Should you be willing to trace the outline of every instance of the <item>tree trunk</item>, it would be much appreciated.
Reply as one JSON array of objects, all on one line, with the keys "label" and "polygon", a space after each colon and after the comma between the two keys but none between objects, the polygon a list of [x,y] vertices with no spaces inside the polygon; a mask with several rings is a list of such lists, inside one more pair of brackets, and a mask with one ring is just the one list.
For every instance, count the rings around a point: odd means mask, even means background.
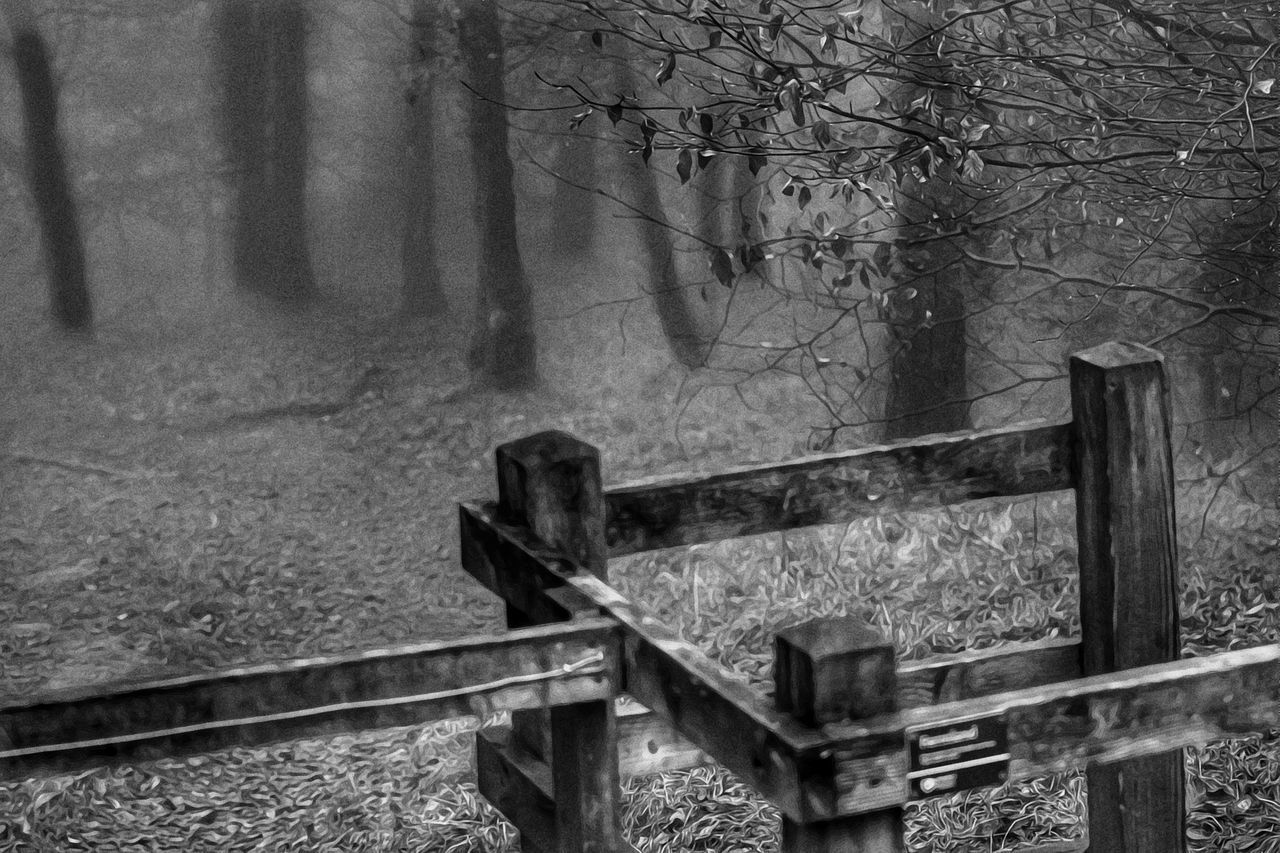
[{"label": "tree trunk", "polygon": [[306,184],[308,159],[307,96],[307,11],[301,0],[226,0],[219,15],[218,56],[222,81],[222,131],[228,156],[232,198],[232,247],[234,278],[239,287],[286,302],[302,301],[315,293],[315,282],[307,244]]},{"label": "tree trunk", "polygon": [[[893,439],[966,429],[970,426],[966,376],[966,346],[965,289],[973,285],[973,273],[955,242],[957,238],[938,239],[939,230],[963,233],[957,224],[972,204],[951,164],[938,159],[930,174],[918,178],[907,167],[901,171],[896,196],[896,224],[893,254],[903,277],[888,295],[892,358],[891,379],[886,401],[886,438]],[[945,81],[945,62],[929,49],[936,46],[932,41],[916,49],[929,56],[918,64],[918,78],[904,81],[910,96],[900,100],[911,103],[928,91],[942,103],[946,92],[938,88],[939,81]],[[938,25],[930,15],[920,22],[903,18],[907,21],[904,43],[915,43]],[[938,135],[932,117],[920,118],[928,135]],[[904,166],[920,162],[913,150]]]},{"label": "tree trunk", "polygon": [[442,291],[434,229],[437,200],[435,184],[434,137],[437,105],[433,85],[435,51],[434,47],[438,20],[437,5],[429,0],[415,0],[413,12],[413,76],[405,95],[408,103],[406,114],[408,140],[406,217],[402,243],[402,290],[401,313],[408,317],[437,316],[446,312],[447,304]]},{"label": "tree trunk", "polygon": [[[891,380],[886,401],[886,438],[894,439],[969,428],[966,374],[965,303],[962,291],[953,283],[963,283],[966,277],[962,260],[944,257],[952,252],[933,243],[923,247],[902,236],[895,247],[899,258],[908,268],[918,265],[922,271],[910,279],[908,287],[916,292],[913,299],[901,298],[911,291],[897,288],[898,297],[891,297],[894,313],[890,326],[893,348]],[[902,231],[920,230],[903,226]]]},{"label": "tree trunk", "polygon": [[468,99],[472,162],[475,186],[479,262],[476,327],[471,348],[471,362],[486,383],[505,390],[527,387],[536,382],[536,343],[532,323],[530,296],[518,247],[513,169],[509,153],[504,78],[504,48],[496,6],[492,0],[461,0],[458,22],[459,45],[467,82],[474,91]]},{"label": "tree trunk", "polygon": [[[648,276],[647,289],[652,298],[664,337],[676,361],[690,368],[704,367],[707,363],[715,340],[716,330],[707,315],[701,314],[691,305],[684,286],[680,282],[674,254],[673,232],[666,224],[656,174],[637,156],[617,149],[621,164],[622,184],[626,201],[645,217],[639,220],[641,248]],[[634,93],[637,89],[628,63],[624,62],[621,69],[621,90]],[[700,204],[691,193],[688,200],[691,205]]]},{"label": "tree trunk", "polygon": [[59,325],[67,330],[82,331],[90,328],[93,320],[92,302],[87,283],[85,250],[81,232],[78,208],[72,190],[58,122],[57,96],[47,45],[39,32],[34,14],[27,0],[4,0],[0,7],[12,31],[15,68],[22,99],[27,179],[35,204],[47,266],[52,314]]}]

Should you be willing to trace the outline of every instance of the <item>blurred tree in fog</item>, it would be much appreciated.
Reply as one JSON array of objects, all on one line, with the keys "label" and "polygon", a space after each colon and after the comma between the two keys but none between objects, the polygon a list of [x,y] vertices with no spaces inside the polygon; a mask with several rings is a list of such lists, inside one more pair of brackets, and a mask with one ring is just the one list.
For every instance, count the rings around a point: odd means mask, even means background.
[{"label": "blurred tree in fog", "polygon": [[[958,427],[973,419],[972,409],[1006,393],[1024,401],[1060,377],[1064,352],[1109,337],[1136,337],[1173,353],[1183,380],[1204,383],[1193,413],[1206,443],[1222,432],[1203,426],[1215,417],[1247,422],[1271,415],[1260,405],[1277,391],[1273,360],[1280,351],[1275,178],[1280,135],[1276,2],[1253,0],[1130,3],[1113,0],[1039,0],[1016,4],[979,0],[871,0],[834,5],[782,0],[745,4],[698,0],[569,0],[603,35],[630,43],[640,66],[656,69],[653,84],[616,94],[574,87],[583,102],[612,121],[647,158],[674,163],[681,181],[695,186],[707,165],[732,157],[749,163],[766,199],[756,234],[747,228],[712,253],[714,273],[726,286],[754,274],[817,309],[788,346],[766,345],[770,365],[799,372],[835,415],[836,428],[876,422],[890,436]],[[784,286],[775,271],[784,265],[803,272]]]},{"label": "blurred tree in fog", "polygon": [[[592,113],[590,109],[573,116],[568,125],[545,131],[552,141],[555,185],[550,214],[551,243],[563,255],[581,257],[602,233],[608,234],[610,251],[617,247],[620,235],[601,226],[602,217],[625,215],[636,224],[643,278],[639,283],[656,313],[664,339],[676,361],[689,368],[705,367],[720,328],[720,309],[708,301],[706,248],[728,239],[723,228],[736,217],[736,187],[701,185],[692,200],[677,193],[674,181],[657,169],[648,168],[648,158],[628,155],[628,148],[637,148],[583,124]],[[520,6],[519,22],[536,78],[570,92],[583,91],[617,103],[621,93],[654,86],[641,71],[645,58],[635,55],[625,40],[604,40],[590,16],[561,5],[532,2]],[[566,104],[564,95],[547,103],[536,90],[523,92],[515,108],[540,110]],[[728,167],[717,174],[729,177],[734,170]],[[570,94],[568,102],[579,106]]]},{"label": "blurred tree in fog", "polygon": [[13,56],[23,107],[26,172],[39,223],[41,239],[46,257],[52,313],[56,321],[66,330],[86,330],[92,326],[93,310],[86,275],[86,263],[78,209],[71,186],[58,119],[58,96],[46,42],[40,32],[29,0],[0,0],[0,9],[11,31]]},{"label": "blurred tree in fog", "polygon": [[[648,168],[647,158],[626,156],[620,162],[624,198],[640,215],[641,245],[648,277],[645,287],[651,296],[665,338],[675,358],[686,367],[695,368],[706,366],[717,330],[712,317],[699,310],[681,276],[671,229],[664,224],[664,212],[659,184],[655,171]],[[620,91],[634,91],[637,86],[631,57],[624,53],[618,83]]]},{"label": "blurred tree in fog", "polygon": [[[885,438],[899,438],[969,429],[966,378],[965,292],[980,286],[981,272],[965,258],[959,241],[933,239],[938,233],[935,223],[946,222],[951,230],[966,231],[974,226],[971,196],[963,192],[963,178],[950,160],[939,160],[930,174],[904,171],[899,178],[894,209],[892,253],[898,265],[912,277],[914,293],[887,325],[892,349],[884,412]],[[937,88],[937,81],[953,81],[944,51],[928,52],[907,53],[890,95],[904,104],[935,97],[943,110],[956,108],[951,88]],[[929,43],[930,35],[943,21],[927,6],[928,13],[915,19],[905,18],[903,41]]]},{"label": "blurred tree in fog", "polygon": [[435,188],[435,136],[440,107],[435,96],[434,81],[437,71],[439,30],[445,19],[444,10],[438,0],[413,0],[409,15],[410,41],[409,78],[405,90],[408,156],[406,180],[408,200],[402,244],[403,279],[401,310],[409,317],[437,316],[446,312],[447,306],[440,282],[440,273],[434,227],[438,200]]},{"label": "blurred tree in fog", "polygon": [[232,219],[231,252],[237,286],[284,301],[307,299],[316,290],[307,241],[306,189],[308,168],[307,9],[303,0],[222,0],[215,11],[215,48],[220,85],[220,131],[228,163]]},{"label": "blurred tree in fog", "polygon": [[527,387],[537,380],[536,345],[528,287],[518,245],[513,169],[508,146],[507,101],[504,78],[505,47],[495,0],[459,0],[457,18],[459,46],[464,84],[473,92],[467,103],[476,200],[478,268],[476,319],[469,359],[484,381],[503,390]]}]

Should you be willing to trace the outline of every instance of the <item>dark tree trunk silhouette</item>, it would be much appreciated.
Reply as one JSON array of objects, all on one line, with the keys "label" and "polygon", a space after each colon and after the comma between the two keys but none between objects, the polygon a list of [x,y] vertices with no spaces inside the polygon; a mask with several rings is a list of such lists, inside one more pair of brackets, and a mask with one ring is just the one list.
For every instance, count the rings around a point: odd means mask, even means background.
[{"label": "dark tree trunk silhouette", "polygon": [[221,77],[221,129],[228,159],[232,198],[232,250],[235,281],[241,288],[286,302],[300,301],[314,294],[315,284],[307,242],[306,188],[308,159],[307,36],[308,13],[302,0],[225,0],[219,11],[217,52]]},{"label": "dark tree trunk silhouette", "polygon": [[[886,437],[891,439],[962,430],[969,427],[966,378],[965,303],[962,291],[952,282],[964,281],[963,261],[935,242],[921,246],[910,236],[900,237],[896,248],[900,261],[909,269],[915,267],[921,271],[908,278],[915,297],[894,300],[894,318],[890,325],[893,340],[892,375],[886,402]],[[909,232],[921,229],[902,228]]]},{"label": "dark tree trunk silhouette", "polygon": [[470,352],[470,362],[487,384],[504,389],[526,388],[537,381],[536,348],[529,292],[518,247],[513,169],[509,153],[504,77],[504,46],[496,7],[492,0],[461,0],[458,21],[458,37],[466,82],[472,91],[467,98],[475,192],[479,259],[476,326]]},{"label": "dark tree trunk silhouette", "polygon": [[[642,252],[648,277],[647,288],[658,316],[663,334],[674,357],[686,367],[695,368],[706,366],[714,342],[715,330],[690,302],[687,287],[680,282],[675,261],[672,231],[665,223],[656,176],[636,155],[621,152],[625,184],[629,191],[629,203],[642,212],[644,217],[639,223]],[[690,197],[690,203],[698,203]]]},{"label": "dark tree trunk silhouette", "polygon": [[[967,398],[965,289],[973,285],[973,273],[955,239],[938,240],[939,230],[961,231],[960,222],[973,205],[951,164],[938,160],[931,175],[914,176],[908,168],[903,170],[896,195],[896,233],[892,251],[902,277],[890,294],[891,378],[886,401],[886,437],[891,439],[967,429],[970,424]],[[946,75],[944,60],[937,55],[935,42],[920,46],[919,79],[910,85],[911,97],[902,100],[912,102],[927,91],[925,80],[933,85],[932,93],[946,110],[946,94],[936,86]],[[907,24],[905,43],[913,42],[911,34],[936,31],[936,21],[905,19]]]},{"label": "dark tree trunk silhouette", "polygon": [[440,283],[437,246],[434,230],[437,200],[435,184],[435,128],[437,120],[433,63],[436,58],[435,43],[439,21],[438,6],[430,0],[415,0],[413,11],[412,61],[414,71],[406,94],[407,106],[406,117],[408,150],[406,168],[406,218],[402,244],[402,314],[409,317],[435,316],[445,313],[447,306]]},{"label": "dark tree trunk silhouette", "polygon": [[52,313],[55,320],[64,329],[78,331],[89,330],[93,321],[92,302],[87,282],[86,260],[78,209],[72,190],[58,122],[58,101],[47,44],[38,29],[34,14],[27,0],[4,0],[0,6],[12,32],[15,69],[22,100],[27,179],[36,209],[42,244],[46,259]]},{"label": "dark tree trunk silhouette", "polygon": [[[707,364],[715,339],[715,330],[707,317],[690,304],[687,289],[680,281],[674,255],[673,231],[667,226],[656,175],[639,156],[617,149],[625,201],[642,216],[639,222],[641,248],[648,277],[646,288],[652,299],[665,340],[677,361],[689,368],[698,368]],[[625,58],[620,69],[620,91],[635,92],[637,87]],[[697,200],[689,196],[689,203],[698,204]]]}]

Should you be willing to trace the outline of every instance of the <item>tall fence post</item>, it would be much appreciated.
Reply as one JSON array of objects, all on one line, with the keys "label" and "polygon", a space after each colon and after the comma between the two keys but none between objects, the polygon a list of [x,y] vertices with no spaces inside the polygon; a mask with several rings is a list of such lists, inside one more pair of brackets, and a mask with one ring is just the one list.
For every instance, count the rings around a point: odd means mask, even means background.
[{"label": "tall fence post", "polygon": [[[896,667],[893,647],[860,618],[818,618],[779,632],[775,638],[774,660],[775,702],[778,708],[810,727],[850,719],[861,719],[896,710]],[[782,816],[781,853],[902,853],[905,847],[901,808],[891,808],[860,815],[813,823],[800,823]],[[864,780],[875,786],[877,780]]]},{"label": "tall fence post", "polygon": [[[620,822],[620,789],[617,749],[617,729],[613,701],[596,701],[513,715],[513,735],[551,767],[555,820],[555,848],[562,853],[616,853],[625,849]],[[552,430],[502,445],[496,450],[500,514],[506,522],[525,525],[546,543],[572,556],[585,569],[607,581],[607,550],[605,542],[605,510],[598,449],[565,433]],[[526,626],[529,619],[508,605],[507,618],[509,627]]]},{"label": "tall fence post", "polygon": [[[1176,532],[1169,396],[1161,354],[1142,345],[1110,342],[1075,355],[1069,361],[1073,412],[1082,632],[1082,670],[1085,677],[1180,658]],[[1087,771],[1091,853],[1171,853],[1185,850],[1184,754],[1181,750],[1092,768]]]}]

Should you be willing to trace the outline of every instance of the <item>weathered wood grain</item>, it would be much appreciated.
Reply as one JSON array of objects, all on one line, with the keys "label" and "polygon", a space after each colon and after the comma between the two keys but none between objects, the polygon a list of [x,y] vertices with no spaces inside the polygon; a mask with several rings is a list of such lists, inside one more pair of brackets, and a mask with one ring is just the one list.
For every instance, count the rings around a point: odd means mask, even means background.
[{"label": "weathered wood grain", "polygon": [[566,554],[581,568],[602,577],[608,568],[604,533],[604,506],[599,453],[596,448],[562,431],[546,431],[499,446],[496,450],[499,495],[498,516],[508,523],[527,525],[542,541]]},{"label": "weathered wood grain", "polygon": [[629,703],[616,709],[618,724],[618,748],[620,772],[624,778],[690,768],[711,763],[713,758],[684,737],[662,717],[637,703]]},{"label": "weathered wood grain", "polygon": [[891,711],[896,705],[896,672],[893,646],[860,617],[814,619],[779,631],[775,636],[774,653],[775,703],[779,710],[790,714],[805,725],[816,725],[848,719],[859,719]]},{"label": "weathered wood grain", "polygon": [[[627,692],[671,722],[674,728],[730,769],[744,778],[781,808],[793,810],[797,818],[804,815],[797,788],[800,771],[793,760],[799,749],[822,743],[821,734],[781,714],[744,682],[734,680],[703,653],[648,616],[605,582],[588,573],[577,573],[571,560],[537,540],[527,529],[498,521],[495,507],[464,504],[460,510],[475,533],[479,551],[502,555],[500,562],[494,560],[494,571],[540,577],[536,585],[547,589],[564,583],[616,620],[624,633],[624,661]],[[503,588],[502,578],[479,573],[477,577]]]},{"label": "weathered wood grain", "polygon": [[847,521],[861,514],[940,506],[986,497],[1012,496],[1071,488],[1071,424],[1017,426],[958,436],[931,436],[902,443],[803,458],[780,464],[740,468],[705,476],[656,478],[612,487],[606,491],[608,553],[612,556],[806,526]]},{"label": "weathered wood grain", "polygon": [[[900,665],[897,670],[897,705],[904,709],[955,701],[1074,679],[1081,677],[1078,640],[1057,638],[1025,643],[1011,643],[1002,647],[937,656]],[[668,770],[683,769],[708,763],[712,758],[681,735],[658,714],[624,696],[619,699],[620,757],[623,775],[641,775]]]},{"label": "weathered wood grain", "polygon": [[[1081,601],[1083,672],[1090,675],[1178,659],[1181,649],[1177,595],[1178,578],[1169,397],[1160,353],[1140,345],[1110,342],[1078,354],[1069,359],[1073,411]],[[1088,772],[1089,814],[1095,853],[1168,853],[1186,848],[1183,755],[1177,750],[1164,755],[1146,756],[1121,765],[1091,767]]]},{"label": "weathered wood grain", "polygon": [[786,813],[802,820],[813,816],[803,799],[802,781],[813,774],[805,762],[828,763],[830,758],[818,755],[825,738],[820,730],[804,726],[777,710],[746,683],[734,679],[700,651],[593,576],[578,573],[569,582],[617,619],[624,633],[625,688],[628,693],[672,723],[673,727],[739,776]]},{"label": "weathered wood grain", "polygon": [[509,727],[477,731],[475,762],[478,788],[489,802],[505,816],[520,833],[522,853],[554,853],[556,846],[555,810],[550,767],[532,755],[513,739]]},{"label": "weathered wood grain", "polygon": [[[971,715],[999,715],[1008,722],[1012,779],[1162,752],[1280,725],[1280,645],[1077,679],[899,712],[860,722],[808,728],[778,713],[748,686],[729,677],[713,662],[598,579],[584,573],[574,575],[572,563],[539,544],[525,531],[495,522],[482,508],[468,508],[491,539],[509,541],[508,550],[571,586],[616,620],[624,633],[625,689],[666,718],[682,733],[759,790],[795,821],[808,823],[899,806],[907,800],[905,740],[907,726],[936,725]],[[1071,656],[1048,642],[1035,654]],[[1019,678],[1026,667],[995,667]],[[944,663],[959,672],[970,664],[951,660]],[[977,654],[1003,657],[1005,652]]]},{"label": "weathered wood grain", "polygon": [[811,824],[800,824],[784,816],[782,820],[780,850],[784,853],[845,853],[850,850],[859,853],[899,853],[904,850],[902,816],[900,808],[889,808],[874,813]]},{"label": "weathered wood grain", "polygon": [[146,683],[106,685],[49,693],[0,705],[0,777],[67,770],[124,760],[138,760],[375,728],[409,725],[447,717],[571,703],[616,696],[619,683],[619,636],[612,620],[597,619],[564,625],[526,629],[502,636],[406,646],[349,656],[293,661]]},{"label": "weathered wood grain", "polygon": [[1075,639],[1055,638],[1040,641],[1012,643],[993,648],[936,656],[900,665],[897,672],[897,703],[900,708],[913,708],[1031,687],[1079,678],[1082,674],[1080,660],[1080,641]]},{"label": "weathered wood grain", "polygon": [[[568,557],[579,568],[603,579],[608,573],[604,531],[605,509],[597,449],[561,431],[538,433],[498,447],[496,454],[499,492],[498,515],[510,524],[525,527],[530,533]],[[620,853],[629,848],[622,835],[617,729],[612,699],[556,707],[547,711],[513,712],[512,728],[516,740],[550,762],[556,818],[556,850],[566,853]],[[523,624],[532,615],[508,606],[508,625]],[[536,579],[546,575],[537,569],[530,574]]]},{"label": "weathered wood grain", "polygon": [[[907,726],[936,725],[957,718],[981,715],[999,715],[1007,722],[1011,778],[1021,778],[1095,764],[1107,764],[1205,743],[1215,739],[1245,736],[1280,724],[1280,644],[1143,667],[887,715],[861,724],[829,725],[824,730],[831,740],[821,748],[835,751],[838,799],[834,806],[839,813],[858,813],[903,802],[906,794],[906,763],[901,740]],[[857,787],[860,779],[879,778],[877,785]]]},{"label": "weathered wood grain", "polygon": [[[775,643],[776,698],[778,705],[807,726],[850,718],[856,720],[895,711],[896,678],[893,645],[862,618],[817,618],[778,633]],[[840,853],[853,850],[862,853],[903,853],[905,846],[901,807],[893,806],[874,812],[814,822],[799,822],[783,814],[781,836],[783,853]]]},{"label": "weathered wood grain", "polygon": [[[480,522],[481,515],[488,518],[496,514],[496,507],[490,505],[484,508],[464,503],[459,506],[460,559],[463,569],[510,606],[521,612],[534,624],[562,621],[599,612],[593,603],[572,589],[564,586],[565,581],[558,573],[539,570],[545,563],[533,557],[512,538],[494,536],[487,522]],[[555,596],[547,594],[552,590],[556,592]]]}]

